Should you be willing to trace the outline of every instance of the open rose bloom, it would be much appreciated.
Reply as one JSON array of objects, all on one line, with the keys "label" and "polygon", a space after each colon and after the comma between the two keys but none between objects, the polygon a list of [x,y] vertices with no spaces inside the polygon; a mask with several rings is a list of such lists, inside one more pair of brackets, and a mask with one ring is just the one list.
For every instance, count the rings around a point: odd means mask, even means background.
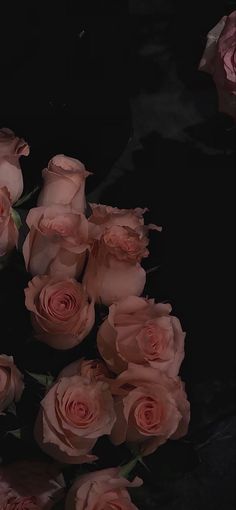
[{"label": "open rose bloom", "polygon": [[6,187],[0,187],[0,257],[1,257],[9,253],[17,246],[19,234],[11,213],[12,209],[11,208],[11,203],[9,191]]},{"label": "open rose bloom", "polygon": [[22,194],[23,190],[23,178],[21,168],[19,162],[20,156],[29,156],[29,147],[25,140],[16,136],[13,131],[7,128],[2,128],[0,131],[0,188],[5,186],[9,192],[11,204],[13,204],[19,199]]},{"label": "open rose bloom", "polygon": [[14,363],[13,357],[2,354],[0,356],[0,414],[13,402],[19,401],[24,389],[23,376]]},{"label": "open rose bloom", "polygon": [[74,375],[79,375],[83,377],[87,377],[91,381],[99,381],[112,377],[111,373],[108,369],[105,363],[101,359],[87,360],[82,358],[66,366],[60,373],[58,377],[70,377]]},{"label": "open rose bloom", "polygon": [[59,469],[56,465],[45,462],[34,460],[18,461],[0,468],[0,510],[50,510],[59,499],[63,496],[65,484]]},{"label": "open rose bloom", "polygon": [[199,65],[199,69],[208,73],[211,74],[216,85],[219,99],[219,110],[224,113],[228,114],[236,119],[236,11],[234,11],[228,16],[224,16],[212,30],[208,33],[207,40],[207,44],[203,55]]},{"label": "open rose bloom", "polygon": [[149,365],[165,372],[172,377],[177,375],[184,356],[184,342],[185,334],[182,330],[179,320],[175,317],[170,315],[171,307],[169,304],[155,304],[154,300],[130,296],[110,306],[108,318],[103,322],[98,331],[97,342],[98,348],[101,355],[109,367],[114,372],[119,373],[126,369],[130,362],[143,365]]},{"label": "open rose bloom", "polygon": [[84,212],[86,207],[85,194],[85,179],[92,173],[87,171],[84,166],[79,160],[61,154],[53,157],[48,163],[48,167],[43,170],[44,185],[38,199],[38,205],[42,206],[60,205],[69,206],[73,212]]},{"label": "open rose bloom", "polygon": [[97,458],[91,452],[98,438],[104,435],[109,435],[116,420],[112,396],[108,384],[101,381],[90,381],[88,378],[75,375],[71,377],[62,377],[51,387],[44,398],[41,403],[41,408],[36,422],[35,431],[35,438],[41,448],[52,457],[61,462],[65,463],[74,464],[94,461]]},{"label": "open rose bloom", "polygon": [[70,490],[66,499],[65,510],[114,510],[137,510],[137,507],[132,504],[127,488],[130,487],[137,487],[142,485],[142,480],[136,477],[132,483],[119,475],[119,469],[113,468],[98,471],[82,476],[75,481]]},{"label": "open rose bloom", "polygon": [[31,313],[32,323],[38,339],[57,349],[68,349],[77,345],[88,335],[94,324],[95,318],[94,303],[90,301],[86,292],[82,285],[75,280],[55,278],[45,275],[34,277],[25,290],[25,303],[27,308]]},{"label": "open rose bloom", "polygon": [[142,366],[134,364],[129,364],[128,369],[119,375],[116,380],[111,382],[111,387],[114,395],[116,395],[115,404],[117,419],[112,431],[111,438],[115,446],[126,442],[138,444],[142,455],[148,455],[152,453],[161,445],[169,439],[177,439],[184,436],[187,432],[190,416],[190,408],[182,382],[179,377],[171,378],[157,369]]}]

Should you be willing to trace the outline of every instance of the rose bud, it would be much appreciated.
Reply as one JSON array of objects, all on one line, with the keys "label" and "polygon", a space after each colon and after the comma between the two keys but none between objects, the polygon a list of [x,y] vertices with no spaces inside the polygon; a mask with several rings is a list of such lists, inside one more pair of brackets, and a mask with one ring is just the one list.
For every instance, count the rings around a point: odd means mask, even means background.
[{"label": "rose bud", "polygon": [[43,170],[44,185],[38,199],[38,205],[47,207],[53,205],[58,205],[69,206],[72,211],[84,213],[86,205],[85,194],[85,181],[87,176],[91,175],[91,172],[86,171],[85,166],[78,160],[61,154],[53,157],[48,163],[48,167]]},{"label": "rose bud", "polygon": [[25,140],[16,136],[13,131],[7,128],[2,128],[0,131],[0,187],[5,187],[9,190],[11,204],[14,204],[19,198],[22,194],[23,190],[23,178],[21,168],[19,162],[19,158],[22,156],[29,156],[29,147]]},{"label": "rose bud", "polygon": [[1,257],[9,253],[16,247],[18,243],[19,233],[16,225],[13,219],[12,214],[12,210],[11,206],[10,195],[6,187],[2,187],[0,190],[0,257]]},{"label": "rose bud", "polygon": [[111,468],[98,471],[82,476],[75,481],[72,486],[66,499],[65,510],[93,510],[98,509],[131,510],[138,510],[137,507],[132,504],[127,488],[132,487],[138,487],[142,484],[142,480],[137,477],[131,482],[121,476],[118,468]]}]

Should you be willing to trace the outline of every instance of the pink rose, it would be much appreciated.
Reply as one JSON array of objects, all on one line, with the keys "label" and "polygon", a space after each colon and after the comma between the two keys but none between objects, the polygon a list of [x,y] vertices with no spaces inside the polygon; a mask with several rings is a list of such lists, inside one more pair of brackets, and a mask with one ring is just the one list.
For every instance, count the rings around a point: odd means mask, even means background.
[{"label": "pink rose", "polygon": [[88,203],[92,210],[92,213],[89,219],[90,222],[103,227],[110,227],[114,225],[122,226],[126,226],[133,229],[137,229],[142,233],[144,226],[144,221],[143,216],[147,209],[136,208],[134,209],[118,209],[120,208],[105,205],[92,203]]},{"label": "pink rose", "polygon": [[26,307],[31,313],[32,323],[38,339],[57,349],[69,349],[79,344],[88,334],[93,326],[95,319],[94,303],[89,301],[87,294],[82,285],[77,280],[56,278],[46,275],[34,277],[29,283],[25,291],[25,303]]},{"label": "pink rose", "polygon": [[100,239],[95,240],[90,254],[84,277],[84,282],[90,296],[97,302],[101,302],[108,305],[120,299],[129,295],[140,295],[144,288],[146,280],[146,274],[140,263],[141,259],[148,256],[147,243],[148,245],[148,239],[129,227],[125,227],[114,225],[105,229]]},{"label": "pink rose", "polygon": [[117,378],[111,382],[111,388],[113,393],[117,395],[115,403],[115,408],[117,416],[117,420],[112,431],[111,438],[114,444],[119,445],[126,441],[132,443],[136,443],[140,445],[140,450],[142,455],[148,455],[152,453],[161,445],[166,442],[168,438],[177,439],[183,436],[187,433],[190,416],[190,407],[186,395],[182,381],[178,377],[174,379],[169,377],[164,373],[154,368],[137,365],[131,363],[126,371],[120,374]]},{"label": "pink rose", "polygon": [[56,502],[63,496],[65,483],[63,477],[60,473],[58,468],[53,464],[40,461],[28,460],[26,461],[17,461],[0,468],[0,504],[0,509],[9,510],[50,510]]},{"label": "pink rose", "polygon": [[199,65],[199,69],[212,74],[214,80],[217,88],[219,101],[219,110],[234,117],[236,120],[236,10],[228,16],[224,16],[214,28],[208,33],[207,40],[207,44],[203,55]]},{"label": "pink rose", "polygon": [[91,462],[97,458],[90,453],[98,438],[104,435],[109,435],[115,422],[116,418],[113,403],[113,399],[108,384],[101,381],[90,381],[86,378],[81,377],[76,375],[71,377],[64,377],[60,379],[51,387],[41,403],[41,408],[35,426],[35,438],[41,448],[48,454],[57,460],[64,463],[74,464],[87,462]]},{"label": "pink rose", "polygon": [[73,212],[84,212],[86,204],[85,197],[85,179],[92,173],[87,171],[86,172],[84,165],[78,160],[61,154],[53,157],[49,162],[48,167],[43,170],[44,185],[42,190],[38,199],[38,205],[41,206],[62,205],[69,206]]},{"label": "pink rose", "polygon": [[71,277],[79,277],[83,269],[86,256],[86,252],[89,246],[89,238],[88,221],[82,213],[72,213],[67,208],[60,206],[53,206],[48,208],[42,207],[33,208],[29,212],[26,221],[30,229],[23,246],[23,253],[27,270],[33,275],[40,274],[50,274],[54,276]]},{"label": "pink rose", "polygon": [[19,401],[21,397],[22,393],[24,389],[23,376],[17,368],[14,363],[13,357],[2,354],[0,357],[0,415],[4,409],[5,409],[14,401]]},{"label": "pink rose", "polygon": [[7,128],[2,128],[0,131],[0,187],[5,187],[9,190],[10,196],[10,200],[12,204],[16,202],[22,194],[23,190],[23,179],[19,161],[20,156],[28,156],[29,152],[29,147],[27,143],[21,138],[15,136],[14,132]]},{"label": "pink rose", "polygon": [[2,187],[0,190],[0,257],[4,256],[17,246],[19,234],[16,226],[12,216],[12,211],[11,206],[10,195],[6,187]]},{"label": "pink rose", "polygon": [[142,479],[136,478],[131,482],[119,475],[119,470],[116,468],[110,468],[88,474],[81,477],[76,480],[69,491],[66,501],[65,510],[106,510],[137,510],[137,507],[132,504],[127,488],[128,487],[137,487],[142,485]]},{"label": "pink rose", "polygon": [[96,359],[92,360],[80,359],[66,366],[60,373],[58,377],[70,377],[74,375],[79,375],[83,377],[87,377],[91,381],[100,381],[111,377],[111,373],[108,369],[105,364],[102,360]]},{"label": "pink rose", "polygon": [[172,307],[168,304],[155,304],[153,299],[146,299],[133,296],[128,297],[110,306],[109,311],[109,315],[99,328],[97,339],[98,348],[101,355],[109,367],[114,372],[119,373],[126,369],[130,362],[143,365],[147,364],[162,371],[173,377],[177,375],[184,356],[184,342],[185,334],[182,330],[179,320],[175,317],[169,315]]}]

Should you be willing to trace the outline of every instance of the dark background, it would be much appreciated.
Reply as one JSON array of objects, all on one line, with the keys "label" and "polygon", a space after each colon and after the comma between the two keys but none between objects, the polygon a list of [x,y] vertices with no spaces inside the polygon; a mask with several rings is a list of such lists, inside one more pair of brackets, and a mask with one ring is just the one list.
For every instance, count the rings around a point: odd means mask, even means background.
[{"label": "dark background", "polygon": [[[87,180],[91,200],[123,207],[148,206],[148,220],[163,226],[163,234],[151,234],[151,255],[146,267],[159,266],[148,276],[147,293],[158,300],[169,300],[187,332],[185,360],[181,371],[191,403],[192,417],[189,434],[186,440],[167,444],[147,460],[151,472],[138,468],[145,480],[144,487],[133,493],[140,510],[161,509],[232,510],[235,502],[233,482],[235,473],[235,418],[234,395],[235,391],[234,308],[234,158],[235,126],[231,117],[218,113],[216,90],[211,77],[197,70],[206,41],[206,34],[221,17],[234,9],[233,2],[154,0],[132,0],[128,2],[110,0],[102,2],[68,2],[61,8],[54,2],[26,2],[1,6],[1,72],[0,125],[10,127],[31,144],[31,156],[22,160],[26,191],[40,183],[41,169],[54,154],[63,153],[81,159],[95,175]],[[36,362],[30,347],[19,339],[19,331],[27,336],[28,320],[24,307],[22,291],[26,278],[17,265],[0,273],[1,335],[2,351],[14,354],[21,368],[42,370],[53,362],[57,368],[73,358],[72,354],[53,356],[50,350],[43,349]]]}]

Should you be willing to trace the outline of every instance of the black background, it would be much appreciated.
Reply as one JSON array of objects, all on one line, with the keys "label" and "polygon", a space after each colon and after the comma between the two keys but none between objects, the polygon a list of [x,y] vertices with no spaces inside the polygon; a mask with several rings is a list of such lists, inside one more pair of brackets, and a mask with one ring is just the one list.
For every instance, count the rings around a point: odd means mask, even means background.
[{"label": "black background", "polygon": [[[40,2],[7,3],[1,10],[1,72],[0,125],[12,128],[31,143],[31,156],[22,160],[26,191],[39,183],[42,168],[53,154],[63,153],[80,159],[96,174],[88,179],[88,190],[94,200],[122,207],[148,206],[148,220],[163,226],[163,234],[151,234],[151,255],[146,267],[160,266],[148,278],[147,292],[158,300],[169,300],[187,332],[186,355],[182,370],[192,407],[192,417],[188,441],[164,446],[156,455],[148,460],[151,474],[144,470],[145,486],[137,492],[137,504],[142,509],[192,509],[230,510],[234,505],[234,393],[235,389],[234,310],[234,155],[235,127],[231,117],[218,113],[216,90],[211,77],[198,71],[198,64],[205,45],[207,33],[221,17],[234,9],[233,2],[154,0],[134,0],[127,2],[110,0],[102,2],[68,2],[61,8],[54,2],[44,3]],[[26,278],[16,267],[0,274],[1,338],[4,353],[14,353],[21,367],[32,368],[30,347],[21,343],[19,332],[28,333],[28,317],[24,310],[22,291]],[[35,367],[42,370],[52,359],[50,352],[43,350],[40,365]],[[55,363],[59,366],[66,360],[58,354]]]}]

